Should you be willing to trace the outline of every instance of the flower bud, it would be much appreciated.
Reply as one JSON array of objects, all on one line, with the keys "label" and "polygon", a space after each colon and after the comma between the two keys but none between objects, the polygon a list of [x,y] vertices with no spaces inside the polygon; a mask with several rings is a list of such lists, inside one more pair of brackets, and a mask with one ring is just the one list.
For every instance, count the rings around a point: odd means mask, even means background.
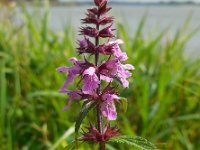
[{"label": "flower bud", "polygon": [[82,27],[80,31],[81,34],[84,35],[91,37],[97,37],[99,33],[100,32],[96,29],[91,27]]},{"label": "flower bud", "polygon": [[85,141],[94,142],[98,143],[107,141],[112,138],[120,135],[119,130],[116,126],[114,127],[110,127],[110,126],[108,123],[103,130],[103,133],[100,133],[96,128],[96,127],[90,124],[89,128],[88,126],[87,129],[88,131],[87,132],[83,131],[83,135],[82,140]]},{"label": "flower bud", "polygon": [[90,39],[82,39],[84,40],[80,40],[79,43],[80,47],[78,48],[77,49],[79,54],[88,53],[93,54],[97,51],[94,49],[96,49],[94,44],[93,43],[88,40]]},{"label": "flower bud", "polygon": [[110,38],[115,37],[113,33],[114,30],[116,30],[111,28],[112,25],[109,26],[103,29],[99,32],[99,36],[103,38]]},{"label": "flower bud", "polygon": [[105,5],[106,3],[107,5],[107,0],[94,0],[95,5],[99,7],[101,7]]}]

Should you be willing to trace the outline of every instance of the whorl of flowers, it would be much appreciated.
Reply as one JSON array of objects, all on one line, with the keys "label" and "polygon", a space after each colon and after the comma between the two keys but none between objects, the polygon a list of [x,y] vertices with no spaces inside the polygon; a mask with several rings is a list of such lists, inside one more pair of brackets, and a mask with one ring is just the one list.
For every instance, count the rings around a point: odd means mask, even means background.
[{"label": "whorl of flowers", "polygon": [[[59,92],[69,94],[69,100],[67,104],[64,108],[65,111],[74,100],[95,101],[99,102],[98,108],[101,116],[102,115],[106,118],[108,122],[111,120],[116,120],[117,116],[115,102],[120,99],[116,87],[112,86],[112,82],[116,81],[120,84],[126,89],[129,85],[127,78],[131,76],[129,70],[133,70],[135,68],[130,64],[126,64],[122,63],[128,59],[127,54],[120,49],[120,45],[124,42],[120,39],[115,39],[114,30],[116,30],[112,28],[114,18],[106,15],[112,8],[107,6],[108,0],[94,0],[96,7],[87,10],[86,17],[82,19],[82,23],[87,25],[80,28],[80,34],[83,35],[83,39],[79,40],[79,46],[77,49],[77,53],[84,56],[82,61],[74,57],[69,59],[73,66],[64,66],[57,68],[58,72],[67,73],[67,77],[65,83],[61,88]],[[97,137],[103,140],[107,140],[110,136],[105,136],[103,137],[99,135],[100,133],[91,125],[88,133],[85,133],[85,137],[83,139],[87,140],[88,139],[96,141],[100,141],[98,139],[94,139]],[[106,125],[102,131],[107,134],[108,131],[114,135],[119,135],[115,132],[119,131],[115,128],[111,128],[110,126]],[[74,84],[74,78],[79,78],[78,84],[74,90],[68,90],[68,84]],[[102,38],[107,39],[107,43],[100,43],[100,39],[104,39]],[[90,58],[87,56],[94,56],[94,62],[86,58]],[[105,87],[102,86],[102,82],[108,83]],[[96,133],[96,136],[91,134]]]}]

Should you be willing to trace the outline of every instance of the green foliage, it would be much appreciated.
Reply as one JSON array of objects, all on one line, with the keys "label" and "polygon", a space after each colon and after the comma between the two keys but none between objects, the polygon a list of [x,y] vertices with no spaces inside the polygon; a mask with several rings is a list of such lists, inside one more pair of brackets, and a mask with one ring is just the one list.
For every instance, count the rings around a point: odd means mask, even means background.
[{"label": "green foliage", "polygon": [[136,137],[128,136],[122,135],[124,136],[120,136],[110,139],[110,141],[108,142],[115,143],[124,144],[135,147],[141,150],[159,150],[156,147],[156,146],[149,142],[145,139],[141,137]]},{"label": "green foliage", "polygon": [[[74,137],[71,130],[74,125],[75,118],[81,108],[80,104],[74,102],[69,110],[65,112],[61,111],[68,97],[57,92],[62,85],[66,76],[56,72],[55,68],[62,65],[69,65],[66,59],[75,55],[76,42],[72,28],[68,26],[61,32],[55,32],[49,28],[48,17],[48,8],[42,16],[37,10],[31,15],[23,6],[23,24],[14,24],[12,21],[15,16],[12,10],[4,15],[0,20],[0,126],[0,150],[22,150],[27,149],[31,150],[44,149],[63,149],[73,141]],[[185,46],[187,42],[197,30],[188,30],[189,22],[183,23],[183,27],[179,28],[174,36],[168,38],[167,29],[160,33],[154,30],[153,35],[143,32],[145,24],[145,16],[139,24],[137,30],[134,34],[129,32],[126,26],[118,25],[118,36],[122,38],[125,42],[123,49],[127,51],[129,58],[128,62],[134,65],[136,69],[133,73],[133,78],[130,79],[130,88],[120,91],[122,97],[126,97],[129,105],[126,114],[119,112],[117,121],[122,133],[129,135],[145,137],[154,143],[158,143],[158,147],[164,149],[174,149],[179,150],[186,149],[190,150],[200,148],[199,135],[200,107],[200,73],[199,68],[200,62],[199,58],[195,59],[187,58],[184,55]],[[132,147],[121,144],[106,145],[110,149],[122,150],[127,149],[132,150]],[[79,147],[79,150],[91,149],[91,145],[84,144]],[[84,123],[93,122],[93,118],[89,119],[85,118]],[[125,111],[126,104],[122,104]]]},{"label": "green foliage", "polygon": [[97,102],[94,102],[90,101],[92,102],[87,102],[83,104],[82,108],[79,113],[76,120],[75,127],[75,133],[76,137],[78,137],[78,133],[83,120],[89,112],[90,110],[91,112],[91,109],[95,108],[97,104]]},{"label": "green foliage", "polygon": [[[159,34],[145,38],[141,28],[145,23],[143,18],[133,38],[132,39],[126,31],[125,27],[119,24],[119,37],[126,39],[124,48],[127,52],[129,56],[129,63],[134,64],[136,68],[132,78],[130,90],[124,90],[121,95],[128,98],[129,105],[128,106],[128,112],[120,118],[124,121],[119,122],[119,126],[123,126],[122,131],[126,133],[126,134],[139,135],[143,137],[151,137],[151,141],[160,141],[160,147],[167,149],[187,149],[188,145],[193,149],[197,148],[200,143],[197,140],[200,133],[195,131],[197,128],[197,122],[199,122],[199,117],[195,119],[195,116],[200,116],[200,109],[199,104],[200,94],[199,96],[200,88],[199,84],[200,78],[199,66],[200,64],[199,56],[197,59],[193,59],[185,57],[184,52],[187,41],[197,32],[197,29],[188,31],[188,19],[184,24],[182,28],[178,29],[174,37],[165,39],[168,30],[165,30]],[[186,134],[184,139],[180,133],[178,137],[177,131]],[[180,121],[178,117],[187,119]],[[129,120],[125,121],[126,116]],[[161,42],[166,39],[165,43]],[[127,35],[129,38],[127,41]],[[167,142],[163,141],[167,140]]]},{"label": "green foliage", "polygon": [[120,98],[120,102],[119,100],[121,108],[124,113],[126,113],[128,105],[128,101],[127,98],[121,97]]},{"label": "green foliage", "polygon": [[74,150],[75,148],[75,141],[72,142],[67,146],[63,149],[65,150]]}]

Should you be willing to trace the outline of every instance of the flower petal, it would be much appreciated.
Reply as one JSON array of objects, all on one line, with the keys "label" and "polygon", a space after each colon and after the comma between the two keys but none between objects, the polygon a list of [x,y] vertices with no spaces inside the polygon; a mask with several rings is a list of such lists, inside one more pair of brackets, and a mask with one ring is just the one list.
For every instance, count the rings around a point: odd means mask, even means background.
[{"label": "flower petal", "polygon": [[91,76],[95,74],[96,69],[94,67],[90,67],[84,71],[83,74],[84,75],[90,75]]},{"label": "flower petal", "polygon": [[116,120],[117,116],[116,108],[115,107],[114,103],[109,103],[103,102],[101,105],[101,111],[104,116],[105,117],[109,120]]},{"label": "flower petal", "polygon": [[62,110],[63,111],[67,110],[71,104],[73,100],[76,100],[81,99],[81,91],[77,90],[72,90],[74,91],[67,91],[65,92],[69,95],[69,99],[68,102],[64,107]]},{"label": "flower petal", "polygon": [[103,94],[102,97],[103,103],[102,101],[101,107],[101,111],[104,116],[109,120],[116,120],[117,116],[116,108],[115,107],[114,100],[119,99],[119,97],[117,95],[113,94]]},{"label": "flower petal", "polygon": [[113,55],[117,57],[115,58],[117,58],[121,61],[124,61],[128,59],[128,57],[126,53],[121,51],[120,46],[119,48],[119,44],[123,44],[124,42],[120,39],[118,39],[114,41],[110,41],[109,44],[113,45],[112,52],[113,50]]},{"label": "flower petal", "polygon": [[95,73],[95,68],[93,67],[89,67],[89,68],[85,70],[83,74],[84,74],[83,82],[83,86],[82,90],[84,94],[93,94],[98,87],[100,82],[96,74]]},{"label": "flower petal", "polygon": [[60,72],[68,72],[69,71],[69,67],[63,66],[59,67],[56,69],[56,70]]},{"label": "flower petal", "polygon": [[73,63],[75,63],[79,60],[77,58],[73,57],[68,59],[70,60],[69,61]]},{"label": "flower petal", "polygon": [[110,81],[111,83],[113,79],[104,75],[100,75],[100,79],[105,81],[109,83]]},{"label": "flower petal", "polygon": [[130,64],[127,64],[123,65],[123,68],[129,70],[134,70],[136,68],[132,65]]}]

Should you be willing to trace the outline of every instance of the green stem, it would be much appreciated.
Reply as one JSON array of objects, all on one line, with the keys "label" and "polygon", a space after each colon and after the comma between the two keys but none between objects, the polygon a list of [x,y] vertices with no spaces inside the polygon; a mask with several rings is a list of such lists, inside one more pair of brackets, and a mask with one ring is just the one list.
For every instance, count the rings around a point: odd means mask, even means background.
[{"label": "green stem", "polygon": [[[100,110],[100,105],[98,104],[96,108],[97,112],[97,121],[98,129],[101,134],[103,134],[103,121],[102,114]],[[95,65],[98,66],[99,62],[99,52],[97,51],[95,55]],[[105,144],[104,142],[100,142],[99,145],[99,150],[105,150]],[[96,47],[99,46],[99,39],[98,35],[95,39],[95,43]],[[100,92],[100,83],[99,86],[97,89],[97,93],[99,96]],[[96,28],[98,30],[99,30],[99,26],[97,23]],[[99,82],[100,80],[100,74],[98,74]],[[97,15],[98,19],[100,18],[99,14],[98,17]]]}]

